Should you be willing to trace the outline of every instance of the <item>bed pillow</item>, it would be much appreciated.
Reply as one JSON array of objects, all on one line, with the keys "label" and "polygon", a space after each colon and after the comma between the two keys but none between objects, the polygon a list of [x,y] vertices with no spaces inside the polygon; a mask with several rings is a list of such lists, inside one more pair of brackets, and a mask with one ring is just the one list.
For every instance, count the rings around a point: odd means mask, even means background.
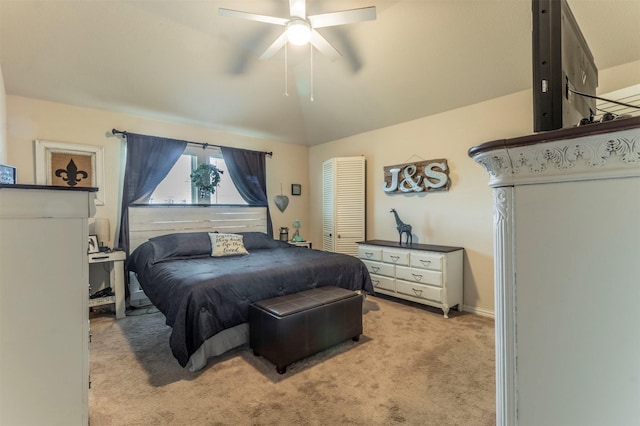
[{"label": "bed pillow", "polygon": [[243,236],[244,245],[247,250],[262,249],[277,248],[282,247],[286,247],[289,245],[285,242],[279,241],[272,238],[265,233],[259,232],[241,232],[237,234]]},{"label": "bed pillow", "polygon": [[236,234],[214,233],[209,233],[209,235],[211,246],[211,257],[219,257],[240,255],[249,254],[243,243],[243,236]]},{"label": "bed pillow", "polygon": [[153,263],[169,260],[184,259],[192,257],[200,257],[209,256],[211,252],[211,242],[206,232],[193,232],[189,233],[179,233],[169,234],[149,239],[149,243],[152,245],[154,250]]}]

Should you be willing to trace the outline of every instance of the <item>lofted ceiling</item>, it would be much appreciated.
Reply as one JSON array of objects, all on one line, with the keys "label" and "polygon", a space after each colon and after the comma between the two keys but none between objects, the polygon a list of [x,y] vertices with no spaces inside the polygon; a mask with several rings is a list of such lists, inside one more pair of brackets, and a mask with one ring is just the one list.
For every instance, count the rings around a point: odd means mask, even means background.
[{"label": "lofted ceiling", "polygon": [[[531,88],[531,0],[307,0],[308,15],[371,6],[377,7],[377,20],[317,30],[344,55],[334,62],[314,50],[312,68],[308,48],[288,48],[288,68],[282,50],[266,62],[258,58],[283,29],[274,25],[219,16],[218,7],[288,18],[288,0],[0,0],[0,58],[6,90],[9,94],[198,125],[229,132],[305,145],[314,145],[445,111]],[[568,0],[600,69],[640,60],[640,0]]]}]

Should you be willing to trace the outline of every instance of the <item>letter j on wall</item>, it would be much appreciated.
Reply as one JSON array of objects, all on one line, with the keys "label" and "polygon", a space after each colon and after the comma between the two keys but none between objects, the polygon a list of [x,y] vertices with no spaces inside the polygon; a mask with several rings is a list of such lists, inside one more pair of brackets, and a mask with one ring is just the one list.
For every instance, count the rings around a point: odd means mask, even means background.
[{"label": "letter j on wall", "polygon": [[449,175],[449,170],[446,159],[438,159],[434,160],[427,160],[415,163],[409,163],[384,167],[384,182],[381,187],[385,192],[390,193],[398,192],[403,193],[418,192],[448,191],[451,185],[451,181]]}]

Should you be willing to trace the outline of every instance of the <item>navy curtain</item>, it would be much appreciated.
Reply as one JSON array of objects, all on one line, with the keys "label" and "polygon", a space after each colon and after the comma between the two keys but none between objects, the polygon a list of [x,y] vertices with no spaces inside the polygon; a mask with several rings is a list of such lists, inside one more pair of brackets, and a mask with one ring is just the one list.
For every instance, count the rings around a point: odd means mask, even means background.
[{"label": "navy curtain", "polygon": [[224,159],[232,180],[242,197],[249,205],[256,206],[263,206],[267,208],[267,234],[273,237],[273,228],[269,210],[266,187],[266,153],[262,152],[226,147],[220,147]]},{"label": "navy curtain", "polygon": [[161,181],[165,178],[186,148],[188,142],[179,140],[130,133],[126,133],[126,161],[123,190],[119,238],[119,247],[128,254],[130,246],[129,233],[128,208],[139,199],[150,195]]}]

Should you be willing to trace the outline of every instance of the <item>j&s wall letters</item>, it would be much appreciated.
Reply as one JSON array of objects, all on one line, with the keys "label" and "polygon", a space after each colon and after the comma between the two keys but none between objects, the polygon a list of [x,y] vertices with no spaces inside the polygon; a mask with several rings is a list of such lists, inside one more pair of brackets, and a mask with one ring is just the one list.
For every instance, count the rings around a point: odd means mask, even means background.
[{"label": "j&s wall letters", "polygon": [[448,191],[451,185],[451,181],[449,175],[449,170],[446,159],[438,159],[434,160],[427,160],[419,162],[388,166],[384,166],[384,182],[382,186],[383,190],[388,193],[400,192],[404,193],[417,192]]}]

